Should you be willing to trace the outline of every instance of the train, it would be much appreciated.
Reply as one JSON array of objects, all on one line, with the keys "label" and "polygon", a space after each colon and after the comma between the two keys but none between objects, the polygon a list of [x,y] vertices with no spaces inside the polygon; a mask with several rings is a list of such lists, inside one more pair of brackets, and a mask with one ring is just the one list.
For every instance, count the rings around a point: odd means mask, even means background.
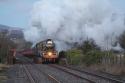
[{"label": "train", "polygon": [[57,52],[56,47],[54,41],[51,39],[47,39],[45,40],[40,42],[36,44],[33,48],[34,55],[33,60],[35,63],[48,63],[46,62],[58,63],[59,59],[58,50]]}]

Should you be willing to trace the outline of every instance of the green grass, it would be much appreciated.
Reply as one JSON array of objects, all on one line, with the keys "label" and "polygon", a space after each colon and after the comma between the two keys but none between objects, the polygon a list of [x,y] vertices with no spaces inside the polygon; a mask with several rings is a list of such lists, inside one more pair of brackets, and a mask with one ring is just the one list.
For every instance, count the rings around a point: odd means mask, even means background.
[{"label": "green grass", "polygon": [[71,50],[68,50],[66,53],[68,61],[69,64],[76,65],[81,63],[82,53],[82,51],[80,50],[75,49]]},{"label": "green grass", "polygon": [[82,50],[74,49],[70,49],[72,50],[69,50],[66,52],[68,63],[74,65],[83,65],[83,64],[88,66],[94,64],[99,64],[102,57],[103,54],[104,56],[104,53],[100,51],[96,50],[94,50],[90,51],[85,54],[83,54]]}]

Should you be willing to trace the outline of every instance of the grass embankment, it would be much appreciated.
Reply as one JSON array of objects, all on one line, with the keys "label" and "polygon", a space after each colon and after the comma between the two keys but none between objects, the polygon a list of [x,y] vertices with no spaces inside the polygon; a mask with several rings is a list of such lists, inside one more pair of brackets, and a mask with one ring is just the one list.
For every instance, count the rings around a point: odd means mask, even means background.
[{"label": "grass embankment", "polygon": [[100,62],[100,58],[101,60],[102,54],[104,52],[96,51],[98,50],[91,51],[85,54],[83,54],[82,50],[74,49],[70,50],[69,49],[66,53],[67,59],[68,59],[68,63],[74,65],[83,65],[88,66],[96,64],[99,64]]},{"label": "grass embankment", "polygon": [[9,66],[4,64],[0,64],[0,83],[4,83],[8,78],[7,75],[7,70],[9,67]]},{"label": "grass embankment", "polygon": [[[85,67],[88,68],[93,69],[91,70],[102,71],[107,72],[113,74],[119,75],[123,75],[124,74],[125,76],[125,69],[124,65],[115,64],[117,63],[115,60],[114,54],[111,52],[102,51],[98,50],[90,50],[87,52],[83,52],[82,50],[76,49],[72,49],[67,51],[66,50],[66,55],[68,62],[70,65],[74,65],[79,66],[85,68]],[[116,61],[118,59],[117,57]]]}]

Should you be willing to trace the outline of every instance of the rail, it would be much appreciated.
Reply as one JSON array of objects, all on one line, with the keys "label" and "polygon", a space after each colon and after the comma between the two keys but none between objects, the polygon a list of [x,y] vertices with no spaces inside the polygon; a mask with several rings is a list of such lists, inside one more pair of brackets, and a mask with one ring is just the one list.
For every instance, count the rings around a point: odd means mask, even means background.
[{"label": "rail", "polygon": [[[63,67],[76,71],[83,73],[87,73],[86,74],[94,76],[99,77],[103,79],[111,81],[117,83],[125,83],[125,81],[113,78],[107,77],[103,75],[100,74],[100,75],[89,71],[81,70],[67,66],[61,66]],[[56,66],[60,66],[61,65],[54,65]]]}]

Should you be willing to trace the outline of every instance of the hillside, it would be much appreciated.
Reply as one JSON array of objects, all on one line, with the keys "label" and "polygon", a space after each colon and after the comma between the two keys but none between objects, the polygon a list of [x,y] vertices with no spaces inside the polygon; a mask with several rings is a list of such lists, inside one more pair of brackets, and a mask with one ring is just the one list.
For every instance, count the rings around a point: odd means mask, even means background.
[{"label": "hillside", "polygon": [[17,49],[21,49],[24,48],[25,44],[25,42],[26,42],[24,38],[24,34],[22,29],[17,27],[10,27],[5,25],[1,25],[0,23],[0,33],[5,33],[7,37],[8,38],[13,41],[13,42],[17,44]]}]

